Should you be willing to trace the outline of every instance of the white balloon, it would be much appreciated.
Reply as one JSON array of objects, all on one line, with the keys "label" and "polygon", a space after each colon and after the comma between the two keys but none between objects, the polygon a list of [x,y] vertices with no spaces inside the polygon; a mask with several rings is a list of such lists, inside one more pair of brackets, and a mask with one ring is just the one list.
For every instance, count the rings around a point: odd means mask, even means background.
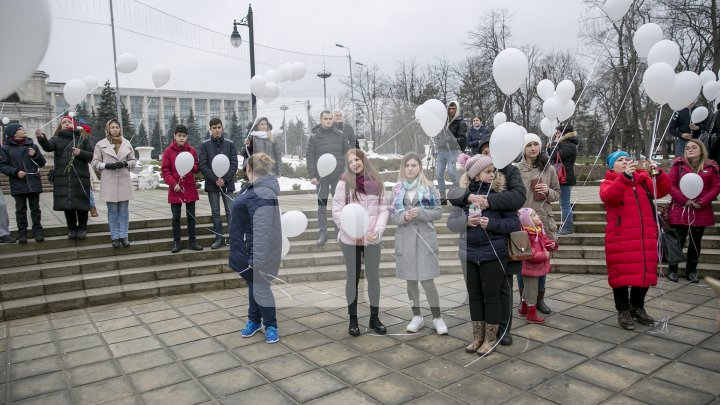
[{"label": "white balloon", "polygon": [[333,154],[329,153],[324,153],[326,154],[321,155],[317,162],[316,166],[318,173],[319,177],[324,177],[334,172],[337,166],[337,160]]},{"label": "white balloon", "polygon": [[604,7],[604,11],[612,21],[621,21],[628,11],[632,4],[633,0],[606,0]]},{"label": "white balloon", "polygon": [[556,97],[552,97],[548,99],[543,103],[543,112],[545,116],[551,119],[557,119],[560,113],[562,105],[561,101]]},{"label": "white balloon", "polygon": [[8,117],[3,117],[2,120],[3,125],[5,125],[9,124],[10,120]]},{"label": "white balloon", "polygon": [[307,71],[307,70],[306,66],[304,62],[296,62],[292,64],[291,73],[290,77],[292,81],[296,81],[302,79],[305,75]]},{"label": "white balloon", "polygon": [[526,56],[521,50],[514,48],[507,48],[499,53],[496,57],[493,63],[492,71],[495,82],[502,92],[507,95],[515,93],[526,80],[529,74],[528,67],[528,61]]},{"label": "white balloon", "polygon": [[568,119],[574,114],[576,106],[575,102],[573,100],[569,100],[567,101],[561,105],[560,110],[558,116],[558,120],[563,121]]},{"label": "white balloon", "polygon": [[266,71],[264,75],[265,79],[269,82],[277,82],[279,76],[277,71],[273,69],[270,69]]},{"label": "white balloon", "polygon": [[72,79],[65,84],[63,92],[65,100],[71,107],[82,102],[87,94],[87,88],[84,81],[77,79]]},{"label": "white balloon", "polygon": [[703,70],[699,75],[701,82],[702,86],[709,82],[713,81],[717,81],[717,78],[714,72],[710,70]]},{"label": "white balloon", "polygon": [[545,117],[540,121],[540,126],[541,130],[546,136],[551,137],[555,134],[555,122],[546,117]]},{"label": "white balloon", "polygon": [[120,55],[117,59],[116,67],[119,72],[124,73],[131,73],[137,69],[138,65],[138,60],[134,54],[130,53],[125,53]]},{"label": "white balloon", "polygon": [[278,68],[278,80],[281,82],[289,81],[291,79],[292,73],[292,64],[290,63],[282,63]]},{"label": "white balloon", "polygon": [[262,97],[264,101],[269,102],[273,100],[279,96],[279,88],[277,82],[266,81]]},{"label": "white balloon", "polygon": [[0,36],[3,40],[2,52],[4,56],[0,84],[0,99],[4,98],[19,88],[33,73],[38,67],[44,56],[48,46],[52,24],[50,2],[49,0],[30,1],[24,0],[5,0],[0,3],[0,14],[3,18],[0,27]]},{"label": "white balloon", "polygon": [[436,117],[443,120],[443,122],[447,121],[447,107],[440,100],[434,99],[430,99],[423,103],[423,104],[427,110],[431,113]]},{"label": "white balloon", "polygon": [[489,144],[490,152],[495,168],[502,169],[516,159],[523,150],[524,146],[524,136],[518,128],[518,125],[512,122],[505,122],[493,130]]},{"label": "white balloon", "polygon": [[703,106],[701,106],[694,109],[691,114],[691,122],[694,123],[699,123],[703,121],[708,117],[709,113],[708,109]]},{"label": "white balloon", "polygon": [[171,72],[169,67],[165,64],[161,64],[154,67],[152,73],[152,80],[156,88],[160,88],[169,82],[171,76]]},{"label": "white balloon", "polygon": [[565,103],[573,97],[575,93],[575,86],[573,82],[569,80],[564,80],[559,83],[557,87],[556,92],[558,98],[561,103]]},{"label": "white balloon", "polygon": [[501,124],[507,121],[507,117],[505,113],[503,112],[498,112],[500,113],[496,113],[493,119],[493,123],[494,127],[498,127]]},{"label": "white balloon", "polygon": [[653,45],[648,52],[647,61],[648,67],[656,63],[661,62],[668,64],[674,69],[678,64],[680,57],[680,50],[678,45],[674,41],[668,40],[661,40]]},{"label": "white balloon", "polygon": [[189,173],[192,169],[195,163],[193,155],[189,152],[185,151],[177,155],[175,161],[175,167],[178,174],[182,177]]},{"label": "white balloon", "polygon": [[720,82],[714,81],[716,82],[709,82],[704,85],[702,90],[704,97],[708,100],[714,100],[720,97]]},{"label": "white balloon", "polygon": [[555,89],[555,85],[551,80],[547,79],[542,79],[537,85],[536,89],[538,94],[540,98],[544,101],[554,96]]},{"label": "white balloon", "polygon": [[678,111],[685,108],[697,99],[701,90],[700,79],[696,73],[689,71],[684,71],[676,74],[674,79],[670,97],[668,104],[673,111]]},{"label": "white balloon", "polygon": [[687,173],[680,178],[680,183],[679,183],[681,192],[689,199],[694,199],[699,196],[702,191],[704,184],[702,178],[698,174],[694,173]]},{"label": "white balloon", "polygon": [[659,62],[649,66],[644,73],[642,84],[645,91],[649,98],[656,103],[661,105],[665,104],[669,101],[675,76],[674,69],[669,65],[663,62]]},{"label": "white balloon", "polygon": [[68,114],[68,116],[73,117],[75,117],[76,116],[76,112],[74,111],[70,111]]},{"label": "white balloon", "polygon": [[250,83],[250,89],[253,94],[257,97],[262,98],[264,89],[266,85],[266,78],[262,75],[257,74],[251,78]]},{"label": "white balloon", "polygon": [[308,224],[308,220],[306,216],[303,212],[297,210],[293,210],[287,212],[282,215],[281,220],[282,235],[285,237],[294,237],[298,236],[304,232],[307,228]]},{"label": "white balloon", "polygon": [[230,168],[230,161],[227,155],[221,154],[217,154],[213,159],[211,163],[211,167],[216,177],[221,178],[225,176],[228,172]]},{"label": "white balloon", "polygon": [[284,257],[289,253],[290,245],[289,239],[286,237],[282,237],[281,253],[281,257]]},{"label": "white balloon", "polygon": [[96,77],[91,75],[89,75],[84,78],[83,77],[83,81],[86,85],[87,90],[88,94],[95,90],[97,87],[99,83]]},{"label": "white balloon", "polygon": [[432,113],[423,105],[419,105],[415,111],[415,117],[419,123],[424,132],[431,138],[437,136],[442,129],[444,125],[443,121],[439,119]]},{"label": "white balloon", "polygon": [[526,128],[522,126],[518,126],[519,129],[523,136],[528,133],[528,132]]},{"label": "white balloon", "polygon": [[356,239],[363,238],[367,233],[370,223],[368,212],[362,205],[355,203],[345,205],[340,213],[340,229],[352,238]]},{"label": "white balloon", "polygon": [[638,55],[642,58],[647,58],[650,50],[652,46],[664,38],[663,32],[661,27],[654,23],[647,23],[639,27],[633,36],[633,45]]}]

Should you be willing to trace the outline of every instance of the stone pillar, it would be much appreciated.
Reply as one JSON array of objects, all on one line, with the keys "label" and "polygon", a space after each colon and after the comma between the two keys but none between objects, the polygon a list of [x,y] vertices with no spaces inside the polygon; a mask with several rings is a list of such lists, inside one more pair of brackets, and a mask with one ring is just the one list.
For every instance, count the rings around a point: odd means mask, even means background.
[{"label": "stone pillar", "polygon": [[374,153],[373,149],[374,145],[374,141],[368,140],[366,141],[368,149],[367,151],[369,155]]},{"label": "stone pillar", "polygon": [[142,190],[158,188],[160,178],[158,173],[154,173],[151,164],[150,166],[151,158],[151,152],[155,149],[152,147],[146,146],[143,146],[135,148],[139,155],[138,161],[143,165],[142,170],[138,175],[138,188]]}]

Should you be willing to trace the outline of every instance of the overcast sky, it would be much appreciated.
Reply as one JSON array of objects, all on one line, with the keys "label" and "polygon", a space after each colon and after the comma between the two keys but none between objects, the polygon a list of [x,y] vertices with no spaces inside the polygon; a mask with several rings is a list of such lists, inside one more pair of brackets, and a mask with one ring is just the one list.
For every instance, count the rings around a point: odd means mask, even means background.
[{"label": "overcast sky", "polygon": [[[397,61],[413,57],[419,62],[430,62],[438,56],[446,56],[451,62],[463,59],[467,52],[468,32],[483,24],[482,16],[491,8],[507,8],[512,14],[513,45],[535,44],[547,50],[572,50],[576,48],[579,23],[582,11],[581,0],[467,0],[445,1],[417,0],[394,1],[264,0],[253,3],[256,44],[308,54],[327,54],[327,68],[334,74],[328,81],[328,95],[336,95],[340,90],[339,80],[348,78],[348,67],[345,50],[333,46],[339,43],[351,48],[353,60],[370,65],[376,64],[387,73],[394,72]],[[121,74],[120,86],[153,88],[151,74],[153,66],[163,63],[171,67],[172,78],[165,88],[198,91],[249,92],[249,64],[247,60],[248,28],[238,27],[245,43],[239,51],[232,48],[229,40],[233,19],[240,19],[247,14],[247,3],[231,0],[141,0],[145,4],[158,10],[151,10],[134,0],[114,0],[116,25],[121,28],[116,30],[118,53],[131,52],[139,58],[139,68],[131,74]],[[51,75],[49,80],[63,82],[93,74],[102,82],[108,78],[114,83],[111,39],[107,0],[52,0],[54,18],[49,48],[39,68]],[[266,107],[259,101],[259,111],[277,122],[283,117],[278,107],[284,101],[289,104],[288,116],[305,116],[303,107],[293,101],[309,99],[318,109],[322,103],[322,80],[315,76],[321,59],[257,47],[257,73],[261,73],[279,63],[306,60],[310,68],[306,78],[283,89],[279,99]],[[163,12],[223,34],[214,34],[186,23],[169,24],[174,20]],[[212,52],[202,52],[193,48],[211,48]]]}]

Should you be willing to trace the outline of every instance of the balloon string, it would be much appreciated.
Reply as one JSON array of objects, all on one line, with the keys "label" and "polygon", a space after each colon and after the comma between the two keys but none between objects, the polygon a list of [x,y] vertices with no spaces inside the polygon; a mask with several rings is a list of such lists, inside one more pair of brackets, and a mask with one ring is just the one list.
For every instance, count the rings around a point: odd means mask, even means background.
[{"label": "balloon string", "polygon": [[[671,122],[672,122],[672,115],[671,117],[668,121],[668,123],[665,128],[663,132],[662,136],[657,146],[653,155],[657,154],[657,152],[662,144],[662,142],[667,132]],[[677,151],[675,151],[675,152],[677,156]]]},{"label": "balloon string", "polygon": [[143,118],[146,116],[149,106],[153,99],[155,99],[157,95],[158,91],[157,87],[154,91],[153,96],[151,96],[143,111],[138,123],[135,128],[129,142],[132,142],[140,126],[143,122]]},{"label": "balloon string", "polygon": [[416,119],[415,119],[411,121],[411,122],[401,129],[396,133],[389,138],[379,146],[374,148],[374,150],[378,150],[383,146],[389,142],[391,140],[397,136],[402,132],[409,127],[418,120]]},{"label": "balloon string", "polygon": [[57,119],[65,115],[70,109],[70,107],[66,109],[61,113],[53,118],[52,119],[41,126],[38,128],[43,128],[47,126],[53,122]]}]

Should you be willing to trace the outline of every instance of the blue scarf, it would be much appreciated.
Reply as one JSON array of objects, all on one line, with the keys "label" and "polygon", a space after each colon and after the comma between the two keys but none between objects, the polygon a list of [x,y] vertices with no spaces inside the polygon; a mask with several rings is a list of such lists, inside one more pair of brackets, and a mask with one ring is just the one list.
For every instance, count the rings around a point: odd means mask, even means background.
[{"label": "blue scarf", "polygon": [[392,206],[395,214],[403,212],[405,210],[404,203],[404,197],[407,190],[417,189],[417,198],[422,208],[434,208],[437,204],[433,194],[430,191],[428,187],[422,186],[420,184],[420,178],[418,177],[411,183],[404,179],[396,186],[396,194]]}]

